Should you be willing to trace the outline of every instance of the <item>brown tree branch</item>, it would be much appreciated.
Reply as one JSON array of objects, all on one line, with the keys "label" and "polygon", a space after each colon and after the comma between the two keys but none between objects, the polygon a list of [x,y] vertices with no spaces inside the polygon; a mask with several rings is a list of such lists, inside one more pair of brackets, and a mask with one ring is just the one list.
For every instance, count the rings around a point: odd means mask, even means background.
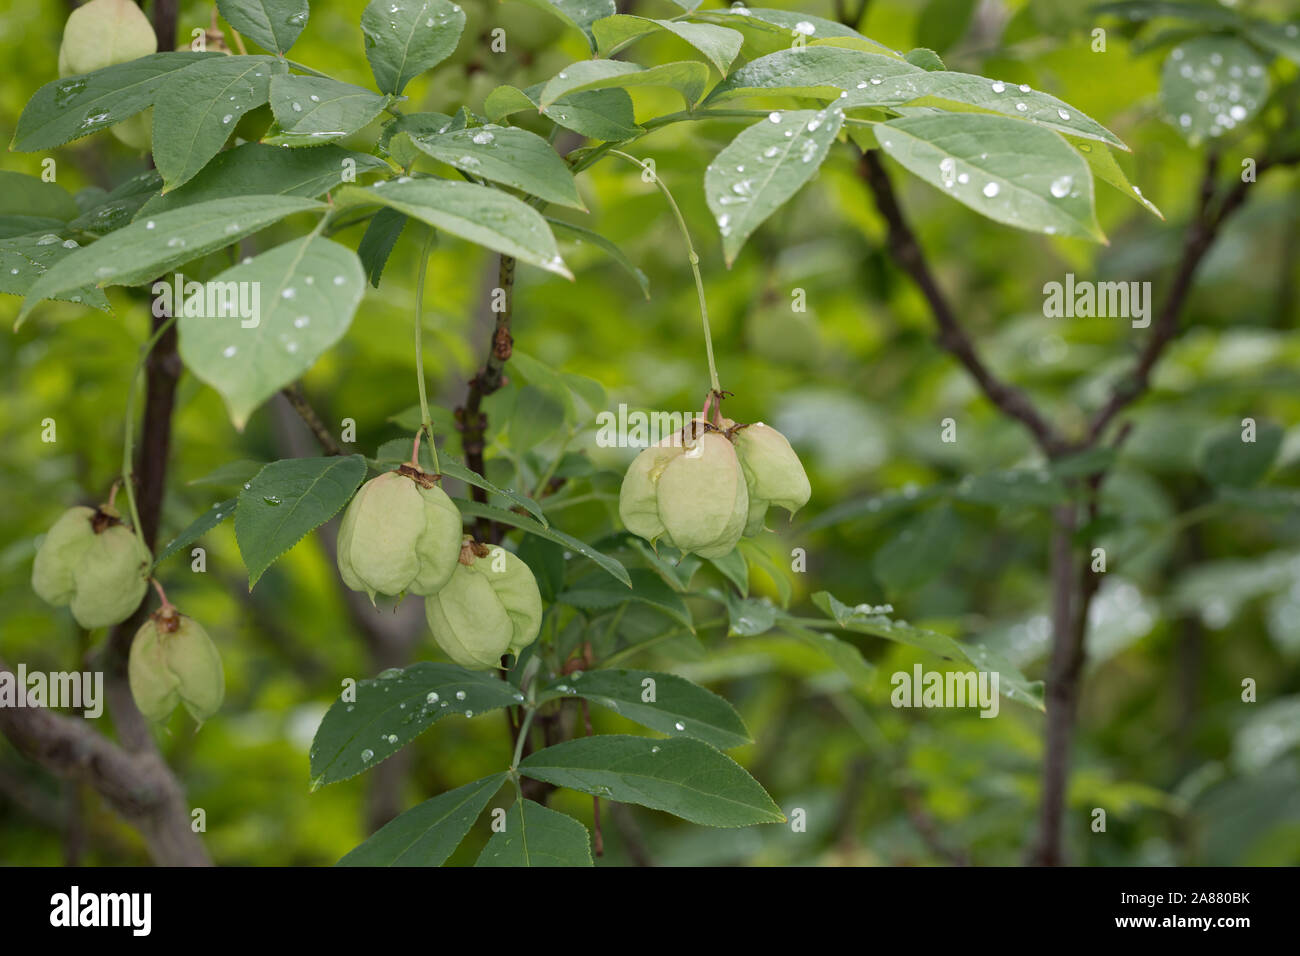
[{"label": "brown tree branch", "polygon": [[[470,379],[465,403],[454,411],[467,467],[485,477],[484,453],[487,418],[481,407],[483,399],[498,390],[504,382],[504,368],[512,353],[513,341],[510,330],[513,308],[514,285],[516,262],[512,256],[500,255],[498,267],[498,286],[504,299],[501,310],[496,311],[492,339],[484,367]],[[482,541],[495,541],[497,533],[493,522],[478,517],[475,527],[476,537]],[[470,491],[473,501],[487,503],[487,491],[472,485]]]},{"label": "brown tree branch", "polygon": [[[1185,235],[1182,252],[1169,292],[1133,370],[1125,380],[1118,384],[1107,402],[1095,413],[1088,427],[1086,446],[1094,444],[1117,415],[1149,389],[1151,372],[1165,349],[1179,332],[1181,313],[1192,287],[1197,269],[1217,238],[1226,220],[1244,204],[1250,187],[1256,183],[1241,181],[1220,196],[1216,183],[1218,155],[1211,151],[1207,156],[1199,191],[1198,205]],[[1297,163],[1300,157],[1287,156],[1278,159],[1264,158],[1256,164],[1256,181],[1269,168]]]},{"label": "brown tree branch", "polygon": [[1054,512],[1051,550],[1052,616],[1053,643],[1046,690],[1047,720],[1038,842],[1027,861],[1038,865],[1058,865],[1063,862],[1062,827],[1073,731],[1080,677],[1084,661],[1083,628],[1076,627],[1076,574],[1072,539],[1076,520],[1076,505],[1072,502],[1058,507]]},{"label": "brown tree branch", "polygon": [[[148,595],[132,615],[111,630],[101,659],[105,674],[105,690],[119,740],[116,745],[81,722],[56,715],[36,707],[0,710],[0,729],[35,761],[58,775],[87,782],[143,834],[155,862],[164,865],[210,865],[206,849],[192,830],[182,788],[156,748],[149,726],[137,708],[129,688],[127,665],[132,638],[145,616],[149,602]],[[161,336],[146,360],[146,398],[137,457],[133,465],[138,486],[137,500],[140,522],[137,532],[151,551],[156,540],[164,492],[176,385],[181,369],[174,326]],[[177,11],[176,0],[155,0],[152,20],[161,50],[173,48]],[[154,331],[165,319],[154,317]]]},{"label": "brown tree branch", "polygon": [[[155,546],[165,490],[166,472],[171,440],[171,421],[176,387],[182,367],[177,351],[176,331],[173,325],[156,343],[146,362],[146,397],[137,455],[134,467],[137,484],[137,502],[141,525],[137,532],[151,551]],[[129,687],[127,672],[131,641],[146,617],[152,594],[147,594],[134,613],[111,630],[100,660],[105,672],[106,692],[118,737],[123,746],[132,751],[146,751],[155,749],[151,730],[136,706]],[[166,319],[154,318],[154,329]]]},{"label": "brown tree branch", "polygon": [[912,278],[927,301],[939,329],[937,342],[963,365],[989,400],[1006,415],[1022,423],[1030,432],[1041,449],[1052,459],[1070,451],[1070,444],[1049,420],[1042,415],[1024,392],[998,379],[982,362],[972,340],[960,323],[955,312],[932,273],[919,243],[899,205],[890,180],[877,151],[869,150],[862,153],[859,165],[859,173],[872,191],[877,207],[886,221],[888,229],[887,243],[891,255],[900,267]]},{"label": "brown tree branch", "polygon": [[[190,826],[190,815],[182,788],[155,748],[131,752],[94,730],[86,720],[56,714],[43,707],[29,703],[25,706],[0,707],[0,729],[19,751],[62,779],[85,782],[103,796],[110,806],[141,833],[152,858],[161,865],[197,865],[209,863],[206,852]],[[5,661],[0,659],[0,670],[16,682],[17,677]],[[26,687],[17,689],[26,697]]]}]

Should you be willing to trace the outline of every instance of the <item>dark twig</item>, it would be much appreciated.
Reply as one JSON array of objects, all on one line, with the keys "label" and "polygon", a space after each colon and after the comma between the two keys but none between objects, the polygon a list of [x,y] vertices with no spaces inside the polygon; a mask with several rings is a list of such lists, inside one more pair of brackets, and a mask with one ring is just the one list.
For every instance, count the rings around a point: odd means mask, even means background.
[{"label": "dark twig", "polygon": [[[504,368],[512,353],[513,343],[510,326],[513,310],[514,283],[516,262],[512,256],[500,255],[498,267],[498,287],[503,297],[502,309],[496,312],[491,343],[484,366],[470,380],[465,403],[454,411],[460,434],[467,467],[480,475],[485,475],[484,453],[487,418],[481,407],[483,399],[497,391],[505,381]],[[475,535],[481,541],[496,541],[495,530],[492,522],[480,517],[476,522]],[[487,492],[480,488],[471,486],[470,491],[474,502],[487,503]]]},{"label": "dark twig", "polygon": [[306,397],[300,383],[296,382],[280,390],[283,396],[303,420],[321,446],[327,456],[343,455],[343,450]]},{"label": "dark twig", "polygon": [[[1199,192],[1198,205],[1185,236],[1182,253],[1167,296],[1132,373],[1116,387],[1108,401],[1095,413],[1088,428],[1086,445],[1093,444],[1117,415],[1148,389],[1152,370],[1165,349],[1178,334],[1181,313],[1191,289],[1197,269],[1217,238],[1226,220],[1243,205],[1253,183],[1240,181],[1218,199],[1216,184],[1217,154],[1212,152],[1207,155]],[[1278,159],[1263,158],[1256,164],[1256,179],[1271,167],[1295,164],[1300,157],[1288,156]]]},{"label": "dark twig", "polygon": [[1040,814],[1039,839],[1028,861],[1040,865],[1058,865],[1063,861],[1062,826],[1073,730],[1084,655],[1082,629],[1075,626],[1075,559],[1072,541],[1076,519],[1076,505],[1072,502],[1059,506],[1054,513],[1050,563],[1053,599],[1051,616],[1053,637],[1046,692],[1047,721]]},{"label": "dark twig", "polygon": [[923,252],[900,207],[887,173],[876,150],[862,153],[859,170],[872,192],[877,206],[888,226],[888,245],[891,255],[902,269],[913,279],[924,296],[939,327],[938,343],[957,358],[974,379],[987,398],[1006,415],[1022,423],[1049,457],[1058,457],[1069,451],[1070,445],[1051,422],[1042,415],[1024,392],[1001,381],[985,366],[930,269]]}]

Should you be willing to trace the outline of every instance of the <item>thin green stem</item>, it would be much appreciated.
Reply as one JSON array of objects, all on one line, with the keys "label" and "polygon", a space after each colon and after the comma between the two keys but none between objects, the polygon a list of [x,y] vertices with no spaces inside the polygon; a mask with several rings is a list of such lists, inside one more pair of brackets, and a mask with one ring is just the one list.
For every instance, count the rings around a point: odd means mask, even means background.
[{"label": "thin green stem", "polygon": [[428,403],[423,362],[423,350],[422,339],[424,288],[429,259],[435,236],[433,228],[429,228],[424,246],[421,253],[417,276],[414,341],[416,369],[423,430],[427,435],[429,449],[435,473],[440,473],[440,464],[432,427],[431,415]]},{"label": "thin green stem", "polygon": [[547,469],[542,475],[538,481],[533,495],[534,499],[541,497],[547,485],[553,477],[558,468],[569,445],[575,437],[575,430],[570,429],[558,451]]},{"label": "thin green stem", "polygon": [[142,348],[138,361],[130,379],[124,417],[124,427],[123,452],[121,474],[122,484],[126,494],[134,531],[138,537],[143,533],[138,512],[134,487],[133,459],[134,453],[135,399],[138,382],[142,374],[149,355],[159,340],[176,321],[176,316],[172,315],[160,324]]},{"label": "thin green stem", "polygon": [[510,768],[512,772],[517,770],[533,719],[537,711],[536,707],[530,706],[526,708],[525,715],[520,727]]},{"label": "thin green stem", "polygon": [[654,170],[637,158],[614,148],[609,154],[623,158],[649,172],[655,183],[663,193],[673,213],[687,248],[688,258],[694,277],[698,297],[712,391],[717,394],[722,392],[717,373],[707,309],[707,304],[702,277],[699,267],[699,257],[693,245],[687,225],[679,207],[667,186]]}]

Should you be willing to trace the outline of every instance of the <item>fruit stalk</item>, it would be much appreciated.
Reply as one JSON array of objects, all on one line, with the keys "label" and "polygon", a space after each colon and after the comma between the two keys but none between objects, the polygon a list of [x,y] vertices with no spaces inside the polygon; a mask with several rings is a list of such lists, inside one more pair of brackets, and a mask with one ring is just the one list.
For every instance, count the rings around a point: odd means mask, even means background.
[{"label": "fruit stalk", "polygon": [[[435,472],[441,472],[436,445],[432,431],[432,422],[428,403],[423,363],[422,337],[424,288],[430,252],[434,242],[435,232],[430,228],[421,254],[417,277],[414,341],[417,379],[421,412],[422,430],[428,434],[430,452]],[[418,435],[413,456],[418,454]],[[419,461],[413,461],[417,466]]]},{"label": "fruit stalk", "polygon": [[687,256],[693,273],[699,304],[712,392],[720,395],[722,392],[716,368],[702,276],[699,267],[699,257],[693,245],[688,228],[680,209],[670,191],[655,171],[637,158],[619,150],[610,150],[610,154],[626,159],[650,174],[654,182],[662,192],[672,211],[687,248]]}]

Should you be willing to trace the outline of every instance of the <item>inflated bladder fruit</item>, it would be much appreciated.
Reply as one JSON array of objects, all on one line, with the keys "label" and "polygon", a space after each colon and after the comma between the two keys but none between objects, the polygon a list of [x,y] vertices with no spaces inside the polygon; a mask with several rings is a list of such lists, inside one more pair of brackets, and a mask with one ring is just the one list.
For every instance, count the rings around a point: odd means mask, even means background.
[{"label": "inflated bladder fruit", "polygon": [[749,516],[749,491],[734,447],[726,434],[701,418],[695,418],[674,435],[642,451],[627,470],[620,492],[620,516],[627,529],[655,544],[661,540],[684,552],[693,552],[707,558],[723,557],[736,546]]},{"label": "inflated bladder fruit", "polygon": [[223,701],[225,688],[223,665],[217,648],[201,625],[191,618],[181,614],[173,606],[165,605],[145,622],[136,633],[129,654],[129,683],[136,705],[147,718],[157,722],[165,721],[179,704],[183,704],[195,721],[202,723],[216,713]]},{"label": "inflated bladder fruit", "polygon": [[[157,49],[156,34],[149,20],[133,0],[92,0],[73,11],[67,20],[58,57],[59,77],[88,73],[155,53]],[[110,127],[112,134],[127,145],[137,149],[148,149],[151,140],[152,109],[148,109]]]},{"label": "inflated bladder fruit", "polygon": [[810,484],[804,468],[784,435],[761,422],[741,426],[724,418],[720,424],[731,438],[745,478],[749,497],[749,509],[744,531],[746,537],[762,532],[767,510],[774,505],[784,508],[792,515],[809,500],[811,493]]},{"label": "inflated bladder fruit", "polygon": [[151,555],[134,532],[121,523],[119,514],[108,504],[96,509],[80,506],[69,509],[52,526],[36,555],[32,577],[33,589],[42,599],[55,606],[69,605],[74,617],[82,627],[89,629],[114,625],[127,618],[139,605],[146,592]]},{"label": "inflated bladder fruit", "polygon": [[434,594],[446,585],[455,570],[461,550],[462,520],[459,510],[432,477],[409,463],[366,482],[352,499],[341,522],[336,559],[342,579],[351,589],[367,592],[373,603],[376,593],[399,595],[409,592],[424,595]]},{"label": "inflated bladder fruit", "polygon": [[469,669],[499,668],[501,657],[507,653],[517,655],[537,638],[541,622],[542,601],[535,577],[526,563],[503,548],[482,545],[465,536],[459,559],[449,581],[440,591],[425,598],[426,618],[436,643],[456,664]]}]

